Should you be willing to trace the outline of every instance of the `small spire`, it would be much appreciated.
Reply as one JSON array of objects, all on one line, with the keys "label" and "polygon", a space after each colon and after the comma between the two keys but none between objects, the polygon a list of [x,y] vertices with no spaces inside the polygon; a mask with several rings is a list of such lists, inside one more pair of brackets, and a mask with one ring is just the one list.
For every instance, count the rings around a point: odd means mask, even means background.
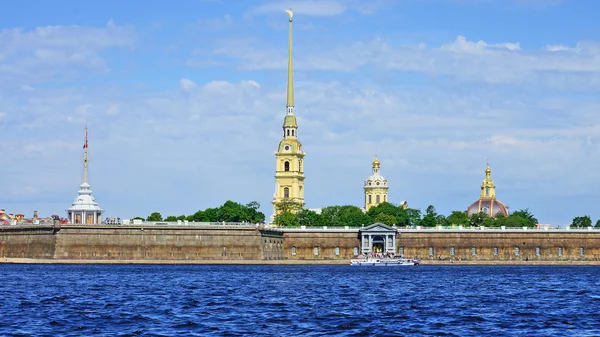
[{"label": "small spire", "polygon": [[86,123],[85,130],[85,139],[83,147],[83,184],[87,183],[87,178],[88,160],[87,152],[88,148],[88,130],[87,125]]},{"label": "small spire", "polygon": [[285,11],[289,14],[289,26],[288,57],[288,69],[287,92],[287,101],[286,105],[288,114],[293,114],[294,102],[294,98],[293,75],[293,69],[292,46],[292,23],[293,13],[291,9]]}]

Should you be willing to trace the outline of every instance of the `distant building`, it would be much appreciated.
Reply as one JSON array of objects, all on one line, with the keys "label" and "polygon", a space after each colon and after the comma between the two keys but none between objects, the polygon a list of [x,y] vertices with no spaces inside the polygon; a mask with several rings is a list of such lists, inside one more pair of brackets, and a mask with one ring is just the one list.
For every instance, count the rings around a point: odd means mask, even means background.
[{"label": "distant building", "polygon": [[491,177],[491,170],[488,163],[485,173],[486,176],[481,185],[480,198],[469,206],[467,209],[467,214],[470,218],[473,214],[484,213],[489,217],[495,217],[499,213],[505,216],[509,215],[508,207],[496,199],[495,185]]},{"label": "distant building", "polygon": [[83,182],[80,186],[77,196],[69,209],[67,209],[68,221],[73,224],[101,224],[101,217],[104,210],[100,208],[94,197],[92,195],[92,191],[89,184],[87,182],[88,158],[87,154],[88,150],[88,138],[87,125],[85,131],[85,142],[83,146]]},{"label": "distant building", "polygon": [[388,202],[388,186],[387,181],[380,173],[380,162],[376,156],[372,164],[372,173],[364,182],[364,198],[365,196],[364,204],[364,208],[366,212],[372,207],[376,206],[384,202]]}]

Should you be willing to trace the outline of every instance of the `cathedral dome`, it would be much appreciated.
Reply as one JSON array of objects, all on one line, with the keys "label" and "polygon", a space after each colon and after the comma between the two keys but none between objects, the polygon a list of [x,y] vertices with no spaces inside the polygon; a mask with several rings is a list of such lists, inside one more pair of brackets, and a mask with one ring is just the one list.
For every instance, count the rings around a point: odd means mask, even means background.
[{"label": "cathedral dome", "polygon": [[375,169],[375,167],[378,168],[380,167],[380,161],[376,158],[373,162],[372,164]]},{"label": "cathedral dome", "polygon": [[506,206],[501,202],[495,199],[491,199],[485,200],[480,199],[472,203],[467,209],[467,216],[471,217],[473,215],[479,213],[486,213],[490,217],[496,217],[499,213],[504,216],[508,216],[509,214],[508,206]]}]

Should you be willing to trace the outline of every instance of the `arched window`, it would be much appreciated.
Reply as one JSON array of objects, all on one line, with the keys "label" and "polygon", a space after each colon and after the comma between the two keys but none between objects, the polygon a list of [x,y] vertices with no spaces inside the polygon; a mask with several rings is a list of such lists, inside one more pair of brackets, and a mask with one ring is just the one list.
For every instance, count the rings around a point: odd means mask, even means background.
[{"label": "arched window", "polygon": [[294,130],[291,131],[292,136],[294,136]]},{"label": "arched window", "polygon": [[558,249],[558,255],[559,257],[563,256],[563,249],[564,248],[560,247]]},{"label": "arched window", "polygon": [[295,256],[296,254],[296,246],[293,246],[292,249],[292,255]]},{"label": "arched window", "polygon": [[376,195],[376,203],[379,204],[380,202],[380,195]]},{"label": "arched window", "polygon": [[290,164],[287,160],[284,164],[284,171],[290,171]]},{"label": "arched window", "polygon": [[314,246],[314,255],[317,256],[319,255],[319,248],[318,246]]},{"label": "arched window", "polygon": [[358,256],[358,248],[359,247],[355,246],[353,251],[354,255],[354,256]]},{"label": "arched window", "polygon": [[488,196],[489,194],[489,189],[487,186],[485,189],[485,195]]},{"label": "arched window", "polygon": [[289,189],[290,188],[286,187],[284,189],[284,198],[289,198]]},{"label": "arched window", "polygon": [[451,247],[450,250],[450,254],[451,256],[455,256],[455,247]]},{"label": "arched window", "polygon": [[368,195],[368,203],[371,204],[372,202],[372,195]]},{"label": "arched window", "polygon": [[580,248],[580,256],[584,256],[585,254],[585,249],[582,245]]},{"label": "arched window", "polygon": [[387,202],[387,195],[384,195],[384,199],[383,197],[384,200],[382,201]]},{"label": "arched window", "polygon": [[337,246],[335,248],[335,255],[338,256],[340,255],[340,248],[341,247]]},{"label": "arched window", "polygon": [[476,247],[472,247],[472,256],[476,256],[477,254],[477,249]]},{"label": "arched window", "polygon": [[516,256],[520,256],[520,247],[516,246],[518,247],[515,247],[515,254]]},{"label": "arched window", "polygon": [[434,253],[434,249],[431,245],[429,248],[429,256],[432,257],[433,257]]},{"label": "arched window", "polygon": [[288,128],[287,132],[287,136],[290,136],[290,131]]}]

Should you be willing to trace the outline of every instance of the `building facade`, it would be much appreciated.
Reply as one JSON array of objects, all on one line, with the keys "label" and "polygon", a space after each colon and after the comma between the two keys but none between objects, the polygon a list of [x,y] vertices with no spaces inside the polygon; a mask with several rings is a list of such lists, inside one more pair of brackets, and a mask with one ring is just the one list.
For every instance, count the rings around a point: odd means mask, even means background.
[{"label": "building facade", "polygon": [[73,202],[70,208],[66,211],[67,213],[68,221],[73,224],[86,224],[91,225],[96,224],[100,224],[102,219],[103,209],[101,209],[93,196],[90,186],[87,182],[88,164],[88,130],[86,126],[85,131],[85,141],[83,147],[83,181],[78,192],[78,195]]},{"label": "building facade", "polygon": [[485,213],[489,217],[494,217],[500,213],[505,216],[509,215],[508,207],[496,199],[496,194],[494,181],[491,178],[491,170],[488,164],[485,170],[485,178],[482,182],[479,200],[472,203],[467,209],[467,215],[470,217],[475,214],[480,213]]},{"label": "building facade", "polygon": [[[303,162],[305,155],[302,148],[302,145],[298,138],[298,126],[295,114],[294,106],[293,70],[292,47],[292,23],[293,15],[291,11],[287,11],[289,15],[288,63],[287,80],[287,93],[286,114],[284,118],[283,128],[283,136],[275,153],[276,159],[275,182],[275,191],[272,202],[273,208],[273,212],[270,221],[273,224],[276,216],[284,211],[297,211],[304,207],[305,203],[304,198],[304,169]],[[300,206],[301,207],[290,209],[284,209],[286,203]]]}]

